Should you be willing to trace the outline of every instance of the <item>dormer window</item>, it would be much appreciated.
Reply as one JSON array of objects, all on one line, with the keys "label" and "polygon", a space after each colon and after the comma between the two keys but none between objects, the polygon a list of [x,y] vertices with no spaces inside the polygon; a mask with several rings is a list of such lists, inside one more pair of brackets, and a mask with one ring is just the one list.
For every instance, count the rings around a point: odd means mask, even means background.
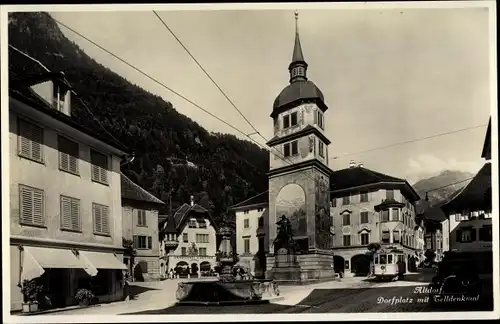
[{"label": "dormer window", "polygon": [[53,85],[53,105],[55,109],[61,112],[65,112],[65,103],[67,91],[67,89],[62,88],[59,84],[55,83]]}]

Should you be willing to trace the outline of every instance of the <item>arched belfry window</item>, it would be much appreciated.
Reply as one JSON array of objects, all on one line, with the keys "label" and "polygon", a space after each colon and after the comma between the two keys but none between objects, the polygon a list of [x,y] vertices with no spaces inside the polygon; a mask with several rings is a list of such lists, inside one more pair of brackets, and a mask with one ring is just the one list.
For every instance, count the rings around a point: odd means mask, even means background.
[{"label": "arched belfry window", "polygon": [[304,76],[304,68],[302,67],[298,67],[297,70],[297,75],[300,76]]},{"label": "arched belfry window", "polygon": [[293,68],[291,72],[292,76],[292,77],[296,77],[298,74],[298,70],[299,69],[295,68],[294,69]]}]

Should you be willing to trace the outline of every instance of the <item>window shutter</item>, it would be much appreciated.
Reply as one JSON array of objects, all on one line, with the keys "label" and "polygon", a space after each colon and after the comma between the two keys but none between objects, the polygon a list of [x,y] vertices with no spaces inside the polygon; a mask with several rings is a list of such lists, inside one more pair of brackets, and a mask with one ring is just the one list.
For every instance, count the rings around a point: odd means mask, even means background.
[{"label": "window shutter", "polygon": [[67,197],[61,196],[61,224],[62,228],[67,229],[72,229],[72,219],[71,214],[72,210],[71,205],[71,200]]},{"label": "window shutter", "polygon": [[21,187],[20,190],[20,219],[21,223],[26,223],[30,224],[33,223],[33,212],[34,214],[33,205],[33,192],[27,188]]},{"label": "window shutter", "polygon": [[38,190],[34,190],[33,193],[33,223],[39,225],[43,225],[44,223],[44,218],[43,214],[44,208],[44,200],[43,191]]},{"label": "window shutter", "polygon": [[42,142],[43,132],[42,128],[39,127],[35,125],[31,125],[30,129],[31,131],[31,158],[36,159],[34,160],[41,161],[42,159]]},{"label": "window shutter", "polygon": [[148,236],[148,249],[152,249],[152,237],[150,236]]},{"label": "window shutter", "polygon": [[60,153],[60,167],[61,169],[69,171],[69,155],[67,153],[61,152]]},{"label": "window shutter", "polygon": [[99,167],[93,164],[92,165],[92,180],[97,181],[99,181],[100,178],[98,177],[100,176]]},{"label": "window shutter", "polygon": [[71,204],[71,228],[74,230],[79,230],[81,229],[80,206],[80,201],[77,199],[72,199]]},{"label": "window shutter", "polygon": [[108,233],[110,232],[109,225],[109,210],[107,206],[102,206],[102,215],[101,213],[102,221],[102,233],[110,234]]},{"label": "window shutter", "polygon": [[462,232],[461,230],[457,230],[456,233],[456,242],[460,243],[461,241],[462,243]]},{"label": "window shutter", "polygon": [[107,183],[108,181],[107,173],[107,169],[102,167],[99,168],[100,176],[100,181],[104,183]]},{"label": "window shutter", "polygon": [[78,160],[77,156],[75,156],[69,155],[68,167],[70,172],[77,173],[79,172],[78,167]]},{"label": "window shutter", "polygon": [[100,206],[94,204],[93,209],[94,207],[94,231],[98,233],[101,233],[102,231],[102,215]]},{"label": "window shutter", "polygon": [[29,131],[27,123],[23,121],[19,121],[19,140],[20,138],[19,145],[19,154],[26,157],[31,157],[31,144],[29,138],[27,137]]}]

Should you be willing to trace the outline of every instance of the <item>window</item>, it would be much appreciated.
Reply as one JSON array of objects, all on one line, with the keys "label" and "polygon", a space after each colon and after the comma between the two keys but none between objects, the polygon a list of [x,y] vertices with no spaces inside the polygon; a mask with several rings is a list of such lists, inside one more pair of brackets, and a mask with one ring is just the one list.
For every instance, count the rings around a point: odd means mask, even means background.
[{"label": "window", "polygon": [[244,228],[249,228],[250,227],[249,224],[249,219],[244,219]]},{"label": "window", "polygon": [[195,219],[191,219],[188,224],[188,227],[191,228],[197,228],[197,221]]},{"label": "window", "polygon": [[293,112],[290,116],[290,124],[292,128],[294,126],[297,125],[298,121],[297,116],[297,112]]},{"label": "window", "polygon": [[284,144],[284,155],[285,157],[292,156],[298,154],[298,141],[294,141],[289,143]]},{"label": "window", "polygon": [[361,243],[361,245],[368,245],[369,243],[369,235],[368,233],[364,233],[360,235]]},{"label": "window", "polygon": [[188,234],[187,233],[183,233],[183,242],[187,243],[188,241]]},{"label": "window", "polygon": [[79,174],[79,168],[78,164],[79,158],[79,146],[77,142],[74,142],[61,136],[58,136],[59,163],[59,168],[61,170],[75,174]]},{"label": "window", "polygon": [[343,219],[343,226],[347,226],[350,225],[350,214],[344,214],[342,215]]},{"label": "window", "polygon": [[152,237],[150,236],[134,235],[133,240],[134,238],[134,247],[138,249],[152,249]]},{"label": "window", "polygon": [[368,219],[368,212],[366,211],[364,211],[360,213],[360,222],[361,224],[365,224],[369,222]]},{"label": "window", "polygon": [[262,212],[263,210],[263,208],[258,208],[257,212]]},{"label": "window", "polygon": [[480,241],[491,242],[492,240],[492,226],[484,226],[486,227],[479,228],[479,239]]},{"label": "window", "polygon": [[386,190],[386,199],[394,199],[394,191],[392,190],[388,190],[390,189]]},{"label": "window", "polygon": [[147,226],[146,219],[146,211],[144,210],[137,210],[138,217],[138,221],[137,225],[140,226]]},{"label": "window", "polygon": [[390,243],[390,232],[388,231],[383,231],[382,234],[382,243]]},{"label": "window", "polygon": [[360,194],[360,202],[367,202],[369,201],[368,196],[368,192],[363,192],[361,193]]},{"label": "window", "polygon": [[331,207],[336,207],[337,203],[336,205],[337,199],[335,198],[334,197],[331,201]]},{"label": "window", "polygon": [[198,227],[201,228],[207,228],[207,224],[206,224],[205,220],[199,220],[198,223]]},{"label": "window", "polygon": [[249,212],[249,210],[244,210],[244,214],[248,214]]},{"label": "window", "polygon": [[81,225],[80,204],[80,200],[75,198],[64,196],[60,196],[60,203],[61,229],[75,231],[81,231]]},{"label": "window", "polygon": [[19,210],[20,218],[20,223],[24,225],[44,226],[44,191],[39,189],[28,187],[20,184],[19,188],[19,192],[20,212]]},{"label": "window", "polygon": [[200,256],[207,256],[207,248],[201,247],[198,249],[199,255]]},{"label": "window", "polygon": [[286,129],[294,126],[298,124],[297,112],[296,112],[291,113],[291,114],[283,116],[283,128]]},{"label": "window", "polygon": [[182,247],[181,250],[181,254],[182,256],[186,256],[187,254],[187,252],[186,247]]},{"label": "window", "polygon": [[342,205],[349,205],[350,203],[350,196],[344,196],[346,197],[342,197]]},{"label": "window", "polygon": [[101,205],[99,204],[93,203],[93,213],[94,229],[94,233],[97,234],[101,234],[108,235],[110,234],[109,221],[109,210],[108,206]]},{"label": "window", "polygon": [[59,111],[64,112],[65,91],[62,91],[62,88],[58,85],[54,83],[53,86],[53,105],[55,109]]},{"label": "window", "polygon": [[43,129],[38,126],[23,120],[19,119],[18,125],[19,129],[18,144],[18,154],[23,157],[29,159],[39,162],[43,162]]},{"label": "window", "polygon": [[400,236],[401,236],[399,231],[393,231],[393,243],[400,243],[400,238],[401,240]]},{"label": "window", "polygon": [[392,211],[392,221],[399,221],[399,209],[393,208]]},{"label": "window", "polygon": [[107,156],[104,155],[95,151],[91,151],[92,176],[92,180],[100,183],[107,184],[108,182],[107,171],[108,167],[108,163]]},{"label": "window", "polygon": [[196,237],[196,243],[209,243],[209,235],[207,234],[198,234],[197,232]]},{"label": "window", "polygon": [[244,253],[250,253],[250,239],[246,238],[245,240],[244,238]]},{"label": "window", "polygon": [[322,112],[318,110],[316,112],[316,122],[318,126],[322,129],[324,129],[324,117]]},{"label": "window", "polygon": [[343,246],[350,246],[351,244],[351,236],[349,235],[343,235]]},{"label": "window", "polygon": [[455,233],[457,233],[457,241],[462,243],[466,243],[475,241],[475,231],[472,230],[474,229],[462,229],[464,230],[459,230]]},{"label": "window", "polygon": [[385,222],[389,221],[389,210],[382,210],[380,214],[381,216],[381,222]]},{"label": "window", "polygon": [[324,147],[324,143],[322,141],[318,141],[319,147],[319,156],[324,157],[324,152],[325,148]]}]

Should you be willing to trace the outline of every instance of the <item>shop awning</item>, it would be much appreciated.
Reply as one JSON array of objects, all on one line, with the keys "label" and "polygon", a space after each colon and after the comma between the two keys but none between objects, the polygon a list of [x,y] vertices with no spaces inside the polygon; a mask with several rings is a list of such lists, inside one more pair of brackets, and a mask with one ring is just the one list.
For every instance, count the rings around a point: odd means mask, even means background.
[{"label": "shop awning", "polygon": [[112,253],[99,252],[89,251],[84,251],[80,250],[79,253],[80,258],[86,265],[86,271],[92,276],[96,275],[98,269],[108,269],[123,270],[127,270],[127,266]]},{"label": "shop awning", "polygon": [[21,280],[29,280],[40,277],[45,271],[45,269],[54,268],[79,269],[84,269],[86,265],[81,262],[71,250],[67,249],[61,249],[27,246],[23,246],[22,269],[21,276]]}]

